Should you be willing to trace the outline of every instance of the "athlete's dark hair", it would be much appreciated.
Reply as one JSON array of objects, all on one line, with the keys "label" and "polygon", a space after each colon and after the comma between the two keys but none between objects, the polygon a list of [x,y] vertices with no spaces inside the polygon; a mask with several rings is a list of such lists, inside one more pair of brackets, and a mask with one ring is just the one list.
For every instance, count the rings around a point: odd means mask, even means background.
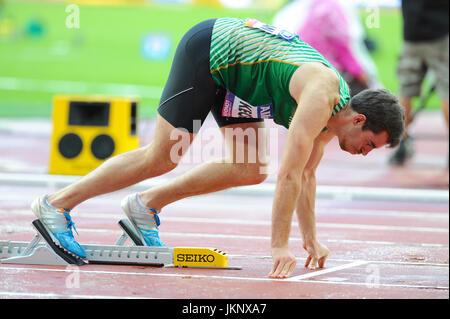
[{"label": "athlete's dark hair", "polygon": [[389,136],[388,143],[390,148],[397,146],[403,137],[405,132],[405,110],[399,103],[397,97],[385,89],[365,89],[350,99],[350,105],[351,109],[358,113],[362,114],[366,116],[366,121],[362,129],[365,130],[369,130],[377,134],[386,130]]}]

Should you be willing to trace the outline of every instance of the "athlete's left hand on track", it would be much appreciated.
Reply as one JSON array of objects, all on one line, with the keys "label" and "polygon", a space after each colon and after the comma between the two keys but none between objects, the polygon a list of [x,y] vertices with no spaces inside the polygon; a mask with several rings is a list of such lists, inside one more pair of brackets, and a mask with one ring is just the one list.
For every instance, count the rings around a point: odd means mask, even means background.
[{"label": "athlete's left hand on track", "polygon": [[270,273],[269,272],[269,277],[274,278],[286,278],[290,276],[294,270],[296,265],[296,259],[294,255],[290,252],[288,248],[272,248],[271,252],[274,264]]},{"label": "athlete's left hand on track", "polygon": [[314,243],[303,244],[303,248],[308,252],[308,256],[307,258],[304,266],[312,270],[313,270],[317,269],[317,264],[319,268],[324,268],[325,262],[330,251],[326,246],[322,244],[317,241],[312,242]]}]

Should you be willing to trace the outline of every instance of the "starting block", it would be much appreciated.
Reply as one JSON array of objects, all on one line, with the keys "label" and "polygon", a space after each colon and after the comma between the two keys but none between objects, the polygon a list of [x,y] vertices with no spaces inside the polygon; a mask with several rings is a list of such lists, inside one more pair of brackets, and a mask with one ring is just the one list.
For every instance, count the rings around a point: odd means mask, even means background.
[{"label": "starting block", "polygon": [[[228,257],[226,253],[214,248],[178,247],[173,248],[167,247],[154,247],[144,246],[131,223],[127,220],[120,220],[118,224],[123,232],[114,245],[82,245],[87,254],[86,258],[82,259],[71,254],[54,244],[40,220],[36,220],[31,223],[36,231],[36,235],[31,242],[22,242],[0,241],[0,263],[10,264],[53,265],[60,266],[94,264],[133,265],[160,267],[180,267],[226,269],[242,269],[242,266],[228,266]],[[129,238],[131,242],[131,246],[124,245]]]}]

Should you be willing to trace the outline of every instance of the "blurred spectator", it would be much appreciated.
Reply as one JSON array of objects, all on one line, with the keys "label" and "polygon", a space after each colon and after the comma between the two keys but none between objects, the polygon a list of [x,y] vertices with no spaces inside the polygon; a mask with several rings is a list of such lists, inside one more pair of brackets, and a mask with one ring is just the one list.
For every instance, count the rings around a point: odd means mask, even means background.
[{"label": "blurred spectator", "polygon": [[349,84],[352,96],[369,87],[379,87],[377,70],[368,52],[365,42],[365,33],[358,15],[351,2],[342,0],[295,0],[284,7],[277,13],[273,21],[274,25],[299,34],[300,38],[309,44],[321,53],[343,76]]},{"label": "blurred spectator", "polygon": [[[404,40],[402,53],[399,60],[397,71],[400,84],[400,102],[406,109],[406,126],[412,121],[412,98],[420,95],[423,82],[428,70],[434,75],[434,83],[438,94],[442,101],[442,108],[448,131],[449,119],[449,6],[449,0],[421,0],[409,1],[402,0],[403,32]],[[401,165],[414,154],[413,142],[410,136],[406,136],[403,140],[389,161],[394,164]]]}]

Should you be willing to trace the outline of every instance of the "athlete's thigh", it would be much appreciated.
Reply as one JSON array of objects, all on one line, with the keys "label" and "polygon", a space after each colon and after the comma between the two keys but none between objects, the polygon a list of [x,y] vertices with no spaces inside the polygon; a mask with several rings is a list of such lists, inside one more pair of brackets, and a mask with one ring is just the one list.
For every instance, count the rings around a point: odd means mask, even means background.
[{"label": "athlete's thigh", "polygon": [[195,138],[195,134],[190,132],[185,129],[175,127],[160,115],[158,113],[155,133],[150,146],[153,152],[157,152],[161,160],[167,161],[170,160],[174,164],[178,164],[182,157],[187,151]]},{"label": "athlete's thigh", "polygon": [[236,163],[246,163],[250,164],[254,163],[259,164],[266,164],[267,160],[267,149],[266,142],[267,144],[266,130],[264,122],[249,122],[245,123],[237,123],[224,126],[220,128],[225,140],[228,152],[229,152],[229,159]]}]

